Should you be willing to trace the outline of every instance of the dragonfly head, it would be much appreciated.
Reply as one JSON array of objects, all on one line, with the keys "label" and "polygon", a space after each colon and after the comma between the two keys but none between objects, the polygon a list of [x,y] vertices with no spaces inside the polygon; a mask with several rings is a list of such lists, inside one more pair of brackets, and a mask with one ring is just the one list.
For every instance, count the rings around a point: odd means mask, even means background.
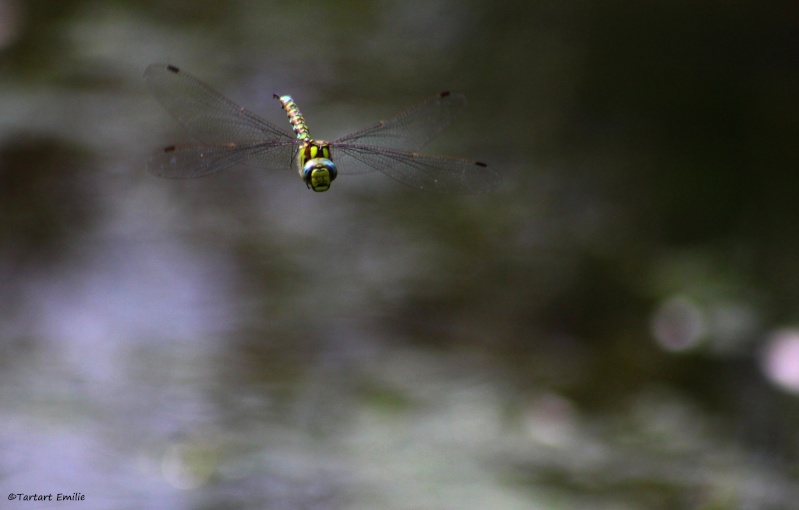
[{"label": "dragonfly head", "polygon": [[337,170],[335,165],[330,159],[322,158],[315,158],[307,161],[303,167],[302,172],[302,177],[307,186],[317,192],[328,191],[332,181],[337,177]]},{"label": "dragonfly head", "polygon": [[331,183],[337,176],[337,169],[331,158],[329,143],[327,142],[308,140],[303,146],[300,152],[300,176],[309,188],[319,192],[327,191]]}]

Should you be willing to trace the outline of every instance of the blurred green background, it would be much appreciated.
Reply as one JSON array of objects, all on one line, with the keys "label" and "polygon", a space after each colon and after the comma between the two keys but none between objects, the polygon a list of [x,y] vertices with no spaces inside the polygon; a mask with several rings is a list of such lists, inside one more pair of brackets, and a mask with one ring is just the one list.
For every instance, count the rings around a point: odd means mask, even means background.
[{"label": "blurred green background", "polygon": [[[794,2],[580,1],[550,2],[424,1],[174,2],[0,0],[0,488],[3,508],[256,509],[664,509],[791,508],[799,501],[799,143],[799,6]],[[311,193],[289,167],[283,174],[244,167],[194,181],[158,180],[145,170],[150,152],[190,138],[146,91],[141,73],[153,61],[177,65],[268,120],[290,128],[272,93],[293,95],[317,138],[345,135],[444,89],[466,93],[469,112],[426,151],[486,161],[504,176],[503,189],[491,195],[455,197],[412,191],[381,175],[341,176],[328,194]],[[6,493],[82,493],[86,500],[73,503],[6,501]]]}]

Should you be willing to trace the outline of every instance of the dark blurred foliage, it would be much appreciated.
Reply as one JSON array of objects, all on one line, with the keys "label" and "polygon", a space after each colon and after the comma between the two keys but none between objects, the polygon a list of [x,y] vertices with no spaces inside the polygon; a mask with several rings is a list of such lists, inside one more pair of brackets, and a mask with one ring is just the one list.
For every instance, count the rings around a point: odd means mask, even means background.
[{"label": "dark blurred foliage", "polygon": [[21,136],[5,140],[0,149],[0,194],[3,198],[0,210],[0,235],[3,259],[9,274],[27,270],[48,268],[76,254],[66,252],[76,232],[88,231],[95,226],[100,207],[97,195],[96,170],[91,167],[91,155],[67,142],[33,135]]}]

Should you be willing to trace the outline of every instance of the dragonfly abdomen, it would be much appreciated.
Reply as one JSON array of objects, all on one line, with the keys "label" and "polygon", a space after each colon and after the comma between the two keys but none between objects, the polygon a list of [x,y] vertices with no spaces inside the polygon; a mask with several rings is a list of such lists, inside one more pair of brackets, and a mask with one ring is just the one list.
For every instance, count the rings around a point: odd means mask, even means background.
[{"label": "dragonfly abdomen", "polygon": [[305,141],[307,140],[311,140],[310,134],[306,122],[294,100],[289,95],[279,96],[274,93],[274,98],[278,99],[281,103],[283,108],[286,112],[293,129],[297,136],[297,139]]}]

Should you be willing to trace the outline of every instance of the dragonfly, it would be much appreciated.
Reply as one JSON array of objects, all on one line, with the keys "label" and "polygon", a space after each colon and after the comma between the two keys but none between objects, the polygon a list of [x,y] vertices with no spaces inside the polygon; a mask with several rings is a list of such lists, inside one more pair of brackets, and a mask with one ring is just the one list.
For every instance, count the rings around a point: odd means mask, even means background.
[{"label": "dragonfly", "polygon": [[267,169],[285,169],[295,163],[300,177],[309,189],[319,192],[327,191],[338,175],[360,174],[376,171],[412,188],[443,193],[484,193],[496,190],[502,183],[501,175],[483,162],[416,153],[461,115],[466,105],[465,95],[446,92],[425,100],[389,118],[332,141],[313,140],[300,109],[291,97],[274,95],[287,114],[293,133],[278,127],[230,100],[199,79],[173,65],[154,64],[147,67],[144,78],[149,90],[160,103],[188,132],[197,142],[167,146],[154,154],[147,165],[150,172],[160,177],[181,179],[201,177],[219,172],[240,164]]}]

